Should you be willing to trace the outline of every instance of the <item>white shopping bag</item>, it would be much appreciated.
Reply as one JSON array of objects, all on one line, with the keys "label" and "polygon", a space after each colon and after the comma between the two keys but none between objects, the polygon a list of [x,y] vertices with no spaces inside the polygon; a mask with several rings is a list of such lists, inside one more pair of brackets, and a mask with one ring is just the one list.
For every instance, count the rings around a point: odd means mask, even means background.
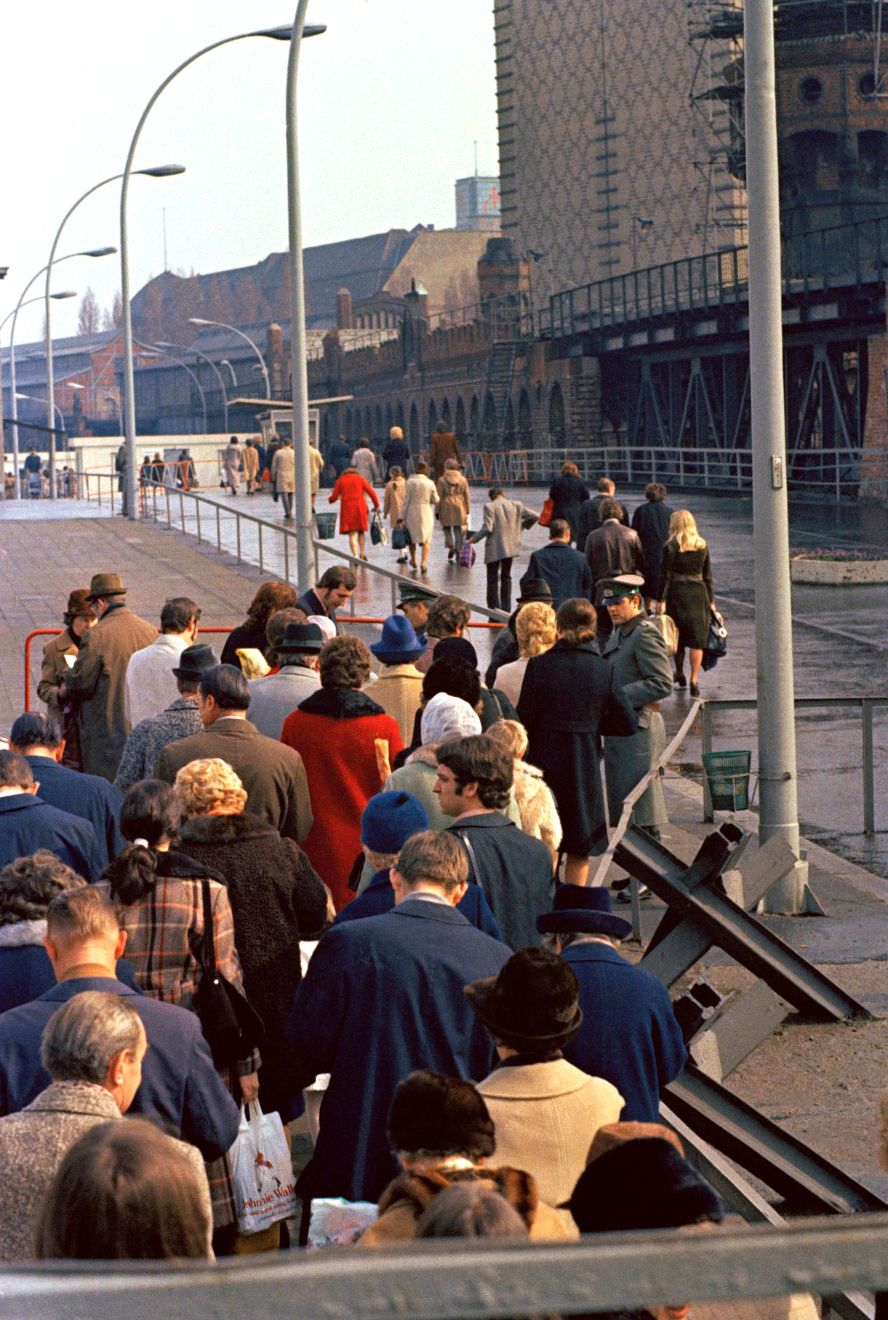
[{"label": "white shopping bag", "polygon": [[264,1115],[258,1101],[249,1105],[250,1119],[246,1117],[245,1107],[241,1106],[238,1136],[229,1154],[237,1219],[240,1231],[246,1234],[255,1233],[295,1213],[296,1205],[295,1183],[290,1152],[279,1113]]}]

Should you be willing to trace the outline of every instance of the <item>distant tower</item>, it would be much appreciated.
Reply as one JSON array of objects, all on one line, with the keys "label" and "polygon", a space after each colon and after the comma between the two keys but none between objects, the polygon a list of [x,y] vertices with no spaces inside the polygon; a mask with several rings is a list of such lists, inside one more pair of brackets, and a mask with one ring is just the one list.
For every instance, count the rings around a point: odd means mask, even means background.
[{"label": "distant tower", "polygon": [[790,235],[878,216],[888,213],[888,79],[873,29],[876,6],[869,0],[824,0],[815,6],[796,0],[783,0],[777,12],[776,35],[778,123],[783,230]]},{"label": "distant tower", "polygon": [[336,297],[336,321],[338,329],[352,329],[354,324],[353,315],[353,307],[352,296],[347,288],[339,288]]}]

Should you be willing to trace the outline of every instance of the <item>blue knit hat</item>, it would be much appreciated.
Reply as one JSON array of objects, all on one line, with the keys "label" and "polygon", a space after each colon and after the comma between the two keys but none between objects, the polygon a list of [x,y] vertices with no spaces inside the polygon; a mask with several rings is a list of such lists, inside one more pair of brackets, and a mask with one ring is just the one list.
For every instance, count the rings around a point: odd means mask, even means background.
[{"label": "blue knit hat", "polygon": [[402,791],[380,792],[368,801],[361,818],[361,842],[373,852],[386,855],[398,853],[405,842],[416,833],[429,828],[429,821],[427,813],[421,802],[412,794]]}]

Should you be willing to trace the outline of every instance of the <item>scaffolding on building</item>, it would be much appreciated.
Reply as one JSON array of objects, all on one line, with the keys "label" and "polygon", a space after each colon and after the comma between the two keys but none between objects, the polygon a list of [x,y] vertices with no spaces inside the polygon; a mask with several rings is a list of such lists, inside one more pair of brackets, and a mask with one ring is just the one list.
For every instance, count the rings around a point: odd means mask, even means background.
[{"label": "scaffolding on building", "polygon": [[695,54],[689,97],[695,112],[694,164],[704,180],[706,190],[704,218],[701,224],[702,251],[745,243],[747,218],[745,179],[744,95],[742,54],[743,24],[742,0],[688,0],[688,32],[690,45]]}]

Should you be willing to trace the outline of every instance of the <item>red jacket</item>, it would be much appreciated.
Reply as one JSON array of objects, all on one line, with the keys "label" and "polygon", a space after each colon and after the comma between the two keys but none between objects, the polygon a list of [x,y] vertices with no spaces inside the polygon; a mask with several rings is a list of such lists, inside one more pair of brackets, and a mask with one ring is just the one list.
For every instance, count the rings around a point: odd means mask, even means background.
[{"label": "red jacket", "polygon": [[368,800],[382,790],[395,757],[403,746],[398,724],[363,692],[320,690],[301,703],[284,721],[280,740],[301,753],[308,780],[314,823],[301,847],[318,873],[331,890],[338,911],[355,896],[346,886],[355,859],[361,851],[360,819]]},{"label": "red jacket", "polygon": [[340,513],[340,532],[344,534],[351,532],[364,531],[368,530],[368,516],[365,496],[369,495],[376,509],[379,509],[379,501],[375,491],[364,478],[356,472],[344,474],[338,478],[329,497],[329,503],[333,503],[341,498],[342,502]]}]

